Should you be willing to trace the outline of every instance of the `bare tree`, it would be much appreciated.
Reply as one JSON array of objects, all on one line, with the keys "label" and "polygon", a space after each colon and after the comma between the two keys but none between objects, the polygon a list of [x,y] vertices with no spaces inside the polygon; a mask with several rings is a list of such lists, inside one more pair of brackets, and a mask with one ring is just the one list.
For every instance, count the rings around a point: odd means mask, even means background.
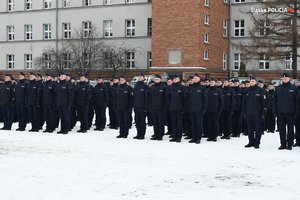
[{"label": "bare tree", "polygon": [[248,42],[240,42],[235,44],[242,50],[244,60],[250,60],[252,59],[259,60],[263,54],[266,60],[283,60],[289,55],[291,56],[293,73],[295,79],[297,75],[297,58],[300,57],[298,50],[300,46],[300,36],[299,32],[300,30],[299,21],[300,17],[299,13],[300,5],[299,0],[256,0],[261,5],[260,12],[255,11],[257,10],[246,11],[254,23],[253,28],[249,31],[250,39]]}]

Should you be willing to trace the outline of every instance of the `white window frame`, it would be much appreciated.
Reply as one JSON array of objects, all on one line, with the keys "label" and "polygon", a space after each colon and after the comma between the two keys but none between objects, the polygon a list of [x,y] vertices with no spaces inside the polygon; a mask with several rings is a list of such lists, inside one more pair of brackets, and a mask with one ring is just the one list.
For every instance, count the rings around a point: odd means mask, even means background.
[{"label": "white window frame", "polygon": [[44,69],[51,69],[51,54],[43,54],[44,64]]},{"label": "white window frame", "polygon": [[259,70],[269,70],[270,68],[270,61],[267,57],[266,54],[262,53],[258,56],[260,56],[259,63]]},{"label": "white window frame", "polygon": [[204,49],[203,56],[204,60],[209,60],[209,51],[207,48],[205,51]]},{"label": "white window frame", "polygon": [[92,0],[83,0],[83,6],[86,7],[92,6]]},{"label": "white window frame", "polygon": [[125,21],[126,25],[126,31],[125,29],[126,33],[126,37],[135,37],[135,30],[136,26],[135,21],[134,19],[129,19]]},{"label": "white window frame", "polygon": [[228,68],[227,62],[228,58],[227,54],[228,53],[224,52],[223,53],[222,59],[223,57],[222,62],[223,66],[223,70],[227,70]]},{"label": "white window frame", "polygon": [[104,33],[103,33],[105,38],[108,38],[113,37],[113,21],[111,20],[104,20],[103,23],[103,27]]},{"label": "white window frame", "polygon": [[224,19],[223,22],[223,37],[228,37],[228,20]]},{"label": "white window frame", "polygon": [[135,0],[126,0],[125,2],[126,4],[130,4],[135,3]]},{"label": "white window frame", "polygon": [[29,24],[24,26],[25,32],[25,40],[32,40],[33,38],[33,29],[32,25]]},{"label": "white window frame", "polygon": [[126,52],[126,67],[129,69],[135,68],[135,52]]},{"label": "white window frame", "polygon": [[15,0],[7,0],[7,8],[8,12],[11,12],[15,10]]},{"label": "white window frame", "polygon": [[204,6],[209,7],[210,3],[210,0],[204,0]]},{"label": "white window frame", "polygon": [[24,57],[24,61],[25,69],[32,69],[33,67],[33,59],[32,54],[25,54]]},{"label": "white window frame", "polygon": [[[243,19],[239,20],[234,20],[234,37],[244,37],[245,35],[245,20]],[[235,33],[239,32],[238,33],[238,34]]]},{"label": "white window frame", "polygon": [[285,57],[285,69],[288,70],[292,70],[292,64],[293,62],[292,53],[287,53]]},{"label": "white window frame", "polygon": [[71,65],[72,57],[70,53],[65,53],[63,54],[62,55],[62,60],[64,69],[70,69],[71,67]]},{"label": "white window frame", "polygon": [[71,5],[71,0],[63,0],[63,8],[69,8]]},{"label": "white window frame", "polygon": [[26,11],[31,10],[32,10],[32,0],[25,0],[25,10],[28,10]]},{"label": "white window frame", "polygon": [[241,53],[234,53],[234,65],[233,69],[236,70],[240,70],[241,64],[242,62],[241,55],[242,57]]},{"label": "white window frame", "polygon": [[168,64],[173,65],[178,65],[182,64],[182,50],[180,49],[169,49],[168,52]]},{"label": "white window frame", "polygon": [[104,0],[103,4],[106,5],[112,5],[112,0]]},{"label": "white window frame", "polygon": [[15,58],[14,54],[7,54],[7,69],[14,69],[15,67]]},{"label": "white window frame", "polygon": [[14,41],[15,39],[15,30],[14,26],[7,26],[7,41]]},{"label": "white window frame", "polygon": [[71,30],[71,23],[63,23],[62,26],[63,31],[62,35],[63,33],[62,38],[65,39],[71,39],[72,35]]},{"label": "white window frame", "polygon": [[209,25],[210,24],[210,20],[209,22],[210,18],[208,14],[204,14],[204,23],[205,25]]},{"label": "white window frame", "polygon": [[209,33],[204,33],[204,43],[209,44]]},{"label": "white window frame", "polygon": [[90,21],[84,21],[83,23],[82,21],[82,25],[83,37],[85,38],[89,38],[92,30],[92,22]]},{"label": "white window frame", "polygon": [[261,20],[260,23],[263,24],[259,29],[259,35],[261,36],[265,36],[270,34],[269,30],[270,32],[270,25],[268,21],[265,21]]},{"label": "white window frame", "polygon": [[44,0],[43,4],[43,8],[46,9],[51,9],[52,5],[51,6],[52,2],[51,0]]},{"label": "white window frame", "polygon": [[43,38],[44,40],[48,40],[52,39],[52,32],[51,28],[52,30],[51,24],[47,23],[49,24],[43,24]]}]

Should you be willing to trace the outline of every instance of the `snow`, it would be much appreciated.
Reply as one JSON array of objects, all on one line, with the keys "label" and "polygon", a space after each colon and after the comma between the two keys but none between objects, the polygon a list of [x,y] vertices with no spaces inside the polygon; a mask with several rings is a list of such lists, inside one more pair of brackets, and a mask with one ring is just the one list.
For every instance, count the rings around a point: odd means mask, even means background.
[{"label": "snow", "polygon": [[278,151],[279,141],[278,133],[273,134],[269,133],[263,136],[260,149],[245,149],[244,145],[248,143],[247,137],[235,138],[228,141],[220,140],[216,143],[207,142],[203,139],[201,145],[191,144],[186,140],[181,143],[170,143],[165,136],[164,141],[151,141],[152,127],[147,128],[147,138],[142,141],[131,139],[136,133],[135,129],[130,130],[129,139],[115,139],[119,131],[107,129],[103,132],[90,131],[86,133],[76,133],[78,126],[69,135],[58,135],[54,133],[36,133],[9,131],[0,131],[0,200],[67,200],[132,199],[155,200],[159,199],[186,200],[261,200],[278,199],[300,200],[299,183],[300,155],[300,148],[295,148],[291,151]]}]

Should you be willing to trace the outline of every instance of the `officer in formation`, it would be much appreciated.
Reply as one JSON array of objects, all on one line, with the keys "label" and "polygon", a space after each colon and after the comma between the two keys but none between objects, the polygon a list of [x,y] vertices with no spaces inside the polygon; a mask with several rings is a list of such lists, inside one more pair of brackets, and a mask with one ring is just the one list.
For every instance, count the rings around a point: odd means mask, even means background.
[{"label": "officer in formation", "polygon": [[[148,118],[148,125],[153,127],[153,133],[151,140],[161,141],[165,135],[169,135],[171,142],[181,142],[184,132],[190,143],[200,144],[202,139],[207,137],[207,141],[216,142],[219,136],[223,139],[231,139],[231,137],[240,137],[241,133],[248,136],[249,142],[245,147],[260,148],[260,140],[265,130],[271,133],[275,131],[276,119],[281,141],[280,150],[285,149],[291,150],[293,146],[300,146],[300,104],[299,100],[300,78],[296,85],[291,84],[291,78],[288,73],[284,73],[281,78],[282,84],[275,88],[272,84],[268,85],[252,76],[246,81],[241,82],[237,79],[230,80],[228,79],[202,78],[197,74],[190,76],[187,82],[183,81],[181,76],[175,75],[168,78],[167,84],[163,83],[160,75],[156,74],[153,81],[148,86],[145,82],[145,76],[140,74],[136,85],[132,88],[124,77],[115,78],[111,80],[110,85],[106,85],[101,77],[97,78],[95,88],[91,85],[85,75],[80,75],[78,81],[63,72],[58,78],[49,73],[43,78],[37,74],[31,72],[28,81],[24,73],[20,73],[17,81],[9,74],[4,75],[4,80],[0,80],[0,97],[2,120],[4,124],[2,130],[11,130],[14,119],[18,122],[18,131],[25,131],[27,124],[31,124],[30,132],[39,132],[45,123],[45,132],[54,132],[58,127],[60,121],[60,129],[59,134],[66,134],[73,129],[77,121],[80,121],[80,128],[77,132],[86,133],[92,125],[92,120],[95,112],[95,131],[104,131],[106,124],[106,109],[109,109],[109,129],[120,129],[117,138],[127,138],[132,122],[132,109],[134,109],[134,116],[137,133],[134,139],[144,140],[146,133],[146,118]],[[165,126],[169,131],[165,134]]]}]

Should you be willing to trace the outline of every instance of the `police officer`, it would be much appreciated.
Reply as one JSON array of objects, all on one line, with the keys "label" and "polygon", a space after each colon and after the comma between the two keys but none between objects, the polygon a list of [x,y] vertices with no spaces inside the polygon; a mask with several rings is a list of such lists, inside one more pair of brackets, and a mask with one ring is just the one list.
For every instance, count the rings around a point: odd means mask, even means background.
[{"label": "police officer", "polygon": [[285,149],[292,150],[292,148],[294,141],[294,121],[296,114],[298,103],[298,94],[299,96],[298,89],[295,85],[291,84],[291,79],[289,74],[288,73],[284,73],[281,78],[282,84],[277,87],[274,96],[274,113],[277,115],[278,119],[278,125],[280,137],[281,147],[280,145],[279,150]]},{"label": "police officer", "polygon": [[119,130],[119,134],[116,138],[127,138],[129,133],[129,124],[130,116],[133,104],[133,91],[132,87],[128,85],[126,80],[124,76],[120,76],[120,85],[117,87],[115,101],[115,105],[118,116],[120,129]]},{"label": "police officer", "polygon": [[55,130],[54,113],[54,93],[56,84],[53,81],[53,75],[49,74],[46,74],[46,80],[42,85],[42,98],[43,110],[44,118],[46,122],[46,129],[42,132],[47,132],[51,133]]},{"label": "police officer", "polygon": [[[165,114],[165,119],[167,120],[165,120],[167,127],[167,133],[166,131],[165,135],[169,135],[171,138],[172,132],[172,126],[171,119],[171,115],[168,109],[167,110]],[[172,86],[173,82],[173,76],[169,76],[167,79],[167,89]]]},{"label": "police officer", "polygon": [[0,129],[3,130],[11,130],[12,125],[13,121],[13,107],[15,96],[15,89],[13,84],[12,83],[12,75],[10,74],[5,74],[4,83],[1,87],[1,104],[3,115],[3,117],[4,127]]},{"label": "police officer", "polygon": [[232,122],[232,137],[240,137],[240,136],[242,129],[242,114],[243,96],[243,92],[241,88],[240,87],[240,83],[238,79],[234,79],[233,81],[235,93],[235,101],[233,113]]},{"label": "police officer", "polygon": [[76,85],[75,90],[75,102],[79,119],[80,123],[80,129],[76,132],[86,133],[88,129],[88,115],[89,105],[91,98],[91,89],[89,85],[86,81],[86,78],[84,74],[80,75],[80,82]]},{"label": "police officer", "polygon": [[249,143],[245,146],[246,148],[253,147],[257,149],[260,147],[260,143],[261,137],[263,132],[262,121],[265,117],[266,111],[266,107],[265,103],[266,101],[266,97],[264,96],[264,92],[262,88],[258,87],[256,78],[252,75],[250,78],[250,88],[246,91],[244,101],[244,113],[245,113],[248,125],[248,135]]},{"label": "police officer", "polygon": [[115,77],[114,79],[113,77],[113,82],[111,86],[110,85],[109,94],[109,112],[110,124],[109,128],[111,129],[115,129],[117,130],[119,126],[118,117],[115,108],[116,108],[115,104],[116,100],[116,91],[119,84],[119,79]]},{"label": "police officer", "polygon": [[39,85],[36,81],[36,76],[34,73],[30,73],[30,77],[29,80],[30,80],[26,87],[26,105],[28,109],[29,117],[32,127],[30,131],[31,132],[38,132],[40,124],[39,123],[39,116],[38,109],[40,106],[40,90]]},{"label": "police officer", "polygon": [[275,129],[275,117],[273,109],[274,105],[274,87],[271,82],[268,86],[267,97],[267,107],[266,122],[266,126],[267,132],[269,132],[274,133]]},{"label": "police officer", "polygon": [[207,125],[208,137],[207,141],[211,141],[216,142],[217,140],[218,133],[219,129],[219,120],[222,110],[222,93],[221,89],[216,86],[216,79],[212,78],[211,80],[210,78],[210,86],[208,90],[208,99],[207,118]]},{"label": "police officer", "polygon": [[[300,100],[298,100],[298,104],[296,114],[295,124],[296,132],[295,136],[296,138],[296,144],[295,142],[294,147],[298,147],[296,146],[300,147]],[[296,84],[298,89],[298,93],[300,94],[300,78],[298,78],[298,80]]]},{"label": "police officer", "polygon": [[186,93],[185,88],[181,83],[181,79],[179,75],[174,75],[173,78],[173,84],[167,90],[167,103],[171,118],[172,130],[172,138],[169,142],[181,142],[182,135],[183,131],[183,114],[185,103],[185,95]]},{"label": "police officer", "polygon": [[18,121],[18,127],[17,131],[25,131],[25,130],[27,123],[27,111],[25,107],[26,91],[27,79],[26,81],[25,75],[22,71],[19,76],[19,80],[16,86],[15,91],[15,98],[16,106]]},{"label": "police officer", "polygon": [[203,132],[203,121],[204,115],[206,112],[208,104],[208,98],[207,91],[204,86],[203,87],[200,83],[200,76],[196,73],[193,78],[193,83],[190,87],[188,93],[188,109],[190,117],[191,122],[192,138],[189,142],[189,143],[193,143],[200,144]]},{"label": "police officer", "polygon": [[69,83],[66,80],[66,75],[65,73],[61,73],[59,78],[60,80],[55,89],[55,104],[57,107],[61,124],[61,130],[56,133],[61,134],[67,134],[70,130],[70,111],[73,100],[74,94],[73,87],[71,87]]},{"label": "police officer", "polygon": [[223,84],[223,91],[222,89],[223,95],[223,101],[222,105],[223,105],[220,123],[221,123],[221,129],[223,134],[225,134],[220,138],[223,139],[230,139],[230,135],[232,130],[232,118],[234,109],[235,101],[235,92],[233,88],[231,87],[229,87],[229,81],[228,79],[224,79]]},{"label": "police officer", "polygon": [[160,75],[156,74],[154,77],[154,81],[155,83],[151,86],[149,98],[150,98],[149,102],[149,106],[151,110],[152,116],[154,133],[151,138],[151,140],[159,140],[159,141],[163,140],[165,119],[164,115],[167,107],[166,100],[166,92],[167,86],[165,85],[161,82],[162,78]]},{"label": "police officer", "polygon": [[137,131],[137,135],[133,138],[136,139],[140,139],[140,140],[144,139],[146,131],[146,116],[148,105],[148,90],[149,92],[148,86],[144,83],[145,79],[144,74],[141,73],[139,76],[138,81],[134,88],[133,93],[133,103],[135,116],[135,120]]},{"label": "police officer", "polygon": [[102,131],[105,129],[106,121],[106,109],[108,105],[109,99],[109,90],[108,86],[104,83],[102,78],[98,76],[97,80],[97,84],[94,88],[92,94],[92,100],[93,102],[96,115],[96,128],[93,130],[97,130]]}]

